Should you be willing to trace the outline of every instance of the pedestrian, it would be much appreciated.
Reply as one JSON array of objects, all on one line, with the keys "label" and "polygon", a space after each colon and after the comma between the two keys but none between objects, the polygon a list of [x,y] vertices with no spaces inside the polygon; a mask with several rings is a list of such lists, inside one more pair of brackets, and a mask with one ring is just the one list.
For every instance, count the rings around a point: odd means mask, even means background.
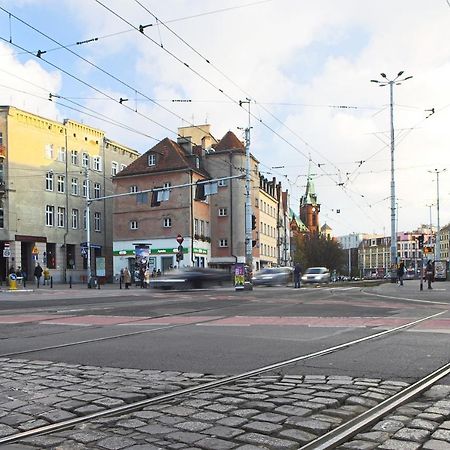
[{"label": "pedestrian", "polygon": [[294,268],[294,288],[300,288],[301,286],[301,281],[302,269],[299,263],[297,263]]},{"label": "pedestrian", "polygon": [[139,272],[139,276],[140,286],[142,289],[145,288],[145,269],[144,267],[140,267]]},{"label": "pedestrian", "polygon": [[162,270],[158,269],[156,275],[158,277],[162,276],[161,275],[161,271]]},{"label": "pedestrian", "polygon": [[405,271],[404,262],[400,262],[399,266],[397,270],[397,275],[400,286],[403,286],[403,278],[405,274]]},{"label": "pedestrian", "polygon": [[43,285],[49,285],[50,281],[50,272],[48,268],[49,267],[45,267],[43,271]]},{"label": "pedestrian", "polygon": [[40,285],[40,281],[43,271],[43,270],[39,263],[40,262],[38,262],[34,270],[34,276],[36,280],[36,285],[38,289]]},{"label": "pedestrian", "polygon": [[146,288],[150,286],[151,273],[149,269],[147,267],[144,274],[145,286]]},{"label": "pedestrian", "polygon": [[152,272],[152,278],[156,278],[157,274],[156,268],[154,268]]},{"label": "pedestrian", "polygon": [[129,288],[131,284],[131,275],[128,269],[129,268],[124,268],[123,273],[123,280],[125,285],[125,289],[129,289]]},{"label": "pedestrian", "polygon": [[432,289],[432,285],[431,284],[434,280],[434,269],[433,264],[431,260],[428,260],[425,270],[425,274],[428,285],[428,289]]}]

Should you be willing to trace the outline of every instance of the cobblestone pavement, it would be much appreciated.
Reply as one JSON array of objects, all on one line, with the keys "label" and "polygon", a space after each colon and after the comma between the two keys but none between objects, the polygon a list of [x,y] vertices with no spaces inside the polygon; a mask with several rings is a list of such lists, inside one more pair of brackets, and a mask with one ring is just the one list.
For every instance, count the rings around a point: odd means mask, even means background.
[{"label": "cobblestone pavement", "polygon": [[[208,391],[197,392],[183,398],[121,416],[101,418],[62,432],[25,439],[19,443],[2,446],[6,449],[147,449],[205,449],[210,450],[233,449],[247,450],[258,449],[297,449],[313,439],[389,397],[407,385],[403,382],[342,376],[313,376],[269,374]],[[122,405],[220,378],[203,374],[99,367],[5,358],[0,360],[0,438],[40,426]],[[399,408],[392,414],[341,447],[341,449],[425,450],[450,449],[450,386],[434,386],[420,398]]]}]

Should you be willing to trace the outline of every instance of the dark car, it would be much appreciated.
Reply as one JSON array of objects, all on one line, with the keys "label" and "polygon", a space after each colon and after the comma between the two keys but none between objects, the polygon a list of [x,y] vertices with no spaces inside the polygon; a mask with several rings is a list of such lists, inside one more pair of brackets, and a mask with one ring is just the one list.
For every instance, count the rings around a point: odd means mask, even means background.
[{"label": "dark car", "polygon": [[279,285],[286,285],[292,281],[293,271],[292,267],[278,267],[274,268],[265,268],[256,273],[252,279],[253,285],[264,285],[268,286]]},{"label": "dark car", "polygon": [[301,279],[303,283],[330,283],[330,274],[329,270],[325,267],[312,267],[307,269],[306,270]]},{"label": "dark car", "polygon": [[230,274],[224,270],[193,267],[174,270],[160,277],[150,280],[150,287],[161,289],[199,289],[221,284],[226,281],[230,281]]}]

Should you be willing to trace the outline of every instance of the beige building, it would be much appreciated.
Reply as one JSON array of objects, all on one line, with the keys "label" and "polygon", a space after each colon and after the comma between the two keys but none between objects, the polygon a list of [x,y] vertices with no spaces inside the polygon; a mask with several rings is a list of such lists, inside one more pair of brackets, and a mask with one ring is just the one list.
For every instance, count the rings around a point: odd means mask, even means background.
[{"label": "beige building", "polygon": [[101,130],[68,119],[62,123],[41,117],[10,106],[1,106],[0,111],[0,192],[1,198],[0,221],[0,251],[9,256],[0,259],[0,274],[3,279],[11,267],[21,267],[31,280],[36,262],[49,268],[54,281],[67,281],[71,278],[73,282],[85,281],[87,277],[86,243],[87,239],[85,210],[87,196],[92,199],[90,220],[91,226],[91,269],[107,279],[112,276],[112,200],[94,200],[112,194],[112,177],[139,156],[137,152],[107,139]]},{"label": "beige building", "polygon": [[449,248],[450,238],[449,240],[450,232],[450,223],[440,229],[440,251],[441,259],[449,261],[449,254],[450,250]]}]

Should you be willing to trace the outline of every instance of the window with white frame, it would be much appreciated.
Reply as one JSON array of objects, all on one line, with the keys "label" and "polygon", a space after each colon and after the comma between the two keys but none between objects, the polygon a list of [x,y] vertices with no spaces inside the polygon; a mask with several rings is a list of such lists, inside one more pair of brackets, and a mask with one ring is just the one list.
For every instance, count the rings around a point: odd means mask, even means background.
[{"label": "window with white frame", "polygon": [[209,225],[210,225],[208,221],[205,221],[205,230],[204,235],[207,237],[209,237],[210,229]]},{"label": "window with white frame", "polygon": [[46,173],[46,190],[49,191],[53,191],[54,187],[54,173],[51,171],[50,171]]},{"label": "window with white frame", "polygon": [[218,216],[220,217],[227,216],[227,208],[219,208],[218,211]]},{"label": "window with white frame", "polygon": [[94,231],[99,232],[101,231],[101,213],[99,212],[95,212],[94,215]]},{"label": "window with white frame", "polygon": [[100,198],[101,196],[101,184],[99,183],[94,183],[94,198]]},{"label": "window with white frame", "polygon": [[45,225],[48,226],[54,226],[54,206],[52,205],[46,205],[45,216]]},{"label": "window with white frame", "polygon": [[77,209],[72,209],[72,229],[78,229],[79,225],[79,210]]},{"label": "window with white frame", "polygon": [[155,166],[156,164],[156,154],[151,153],[151,154],[148,155],[148,166]]},{"label": "window with white frame", "polygon": [[78,178],[74,177],[72,177],[71,180],[71,194],[74,195],[78,196],[79,194],[79,185]]},{"label": "window with white frame", "polygon": [[58,175],[57,178],[57,192],[60,193],[64,193],[65,191],[65,176],[63,175]]},{"label": "window with white frame", "polygon": [[130,186],[129,192],[131,193],[135,193],[138,192],[138,187],[137,185],[134,185]]},{"label": "window with white frame", "polygon": [[228,240],[226,239],[220,239],[219,242],[219,247],[228,247]]},{"label": "window with white frame", "polygon": [[129,226],[130,230],[137,230],[138,228],[138,224],[137,220],[132,220],[129,222]]},{"label": "window with white frame", "polygon": [[49,144],[45,145],[45,158],[48,159],[53,159],[54,157],[54,153],[53,144]]},{"label": "window with white frame", "polygon": [[228,180],[222,179],[220,180],[218,180],[218,186],[220,187],[224,187],[228,185]]},{"label": "window with white frame", "polygon": [[204,220],[200,220],[199,224],[200,226],[200,235],[204,236]]},{"label": "window with white frame", "polygon": [[87,198],[88,194],[88,180],[83,180],[82,187],[82,196],[86,198]]},{"label": "window with white frame", "polygon": [[71,161],[72,165],[79,165],[79,161],[78,152],[77,150],[72,150],[71,153]]},{"label": "window with white frame", "polygon": [[194,219],[194,234],[198,234],[199,230],[199,221],[198,219]]},{"label": "window with white frame", "polygon": [[102,171],[102,160],[101,156],[95,156],[93,159],[92,166],[93,164],[93,170],[100,172]]},{"label": "window with white frame", "polygon": [[163,219],[163,227],[167,228],[172,226],[172,218],[168,217],[167,217]]},{"label": "window with white frame", "polygon": [[84,152],[83,151],[82,158],[82,167],[87,168],[89,168],[89,164],[90,158],[88,153]]},{"label": "window with white frame", "polygon": [[65,226],[65,208],[63,207],[58,207],[57,210],[57,227],[62,228],[66,227]]},{"label": "window with white frame", "polygon": [[111,175],[113,176],[117,175],[119,166],[118,162],[112,161],[111,164]]},{"label": "window with white frame", "polygon": [[171,187],[171,182],[166,182],[163,184],[163,188],[164,188],[166,189]]},{"label": "window with white frame", "polygon": [[66,152],[64,147],[59,147],[58,150],[58,155],[57,160],[60,162],[65,162],[66,158]]}]

